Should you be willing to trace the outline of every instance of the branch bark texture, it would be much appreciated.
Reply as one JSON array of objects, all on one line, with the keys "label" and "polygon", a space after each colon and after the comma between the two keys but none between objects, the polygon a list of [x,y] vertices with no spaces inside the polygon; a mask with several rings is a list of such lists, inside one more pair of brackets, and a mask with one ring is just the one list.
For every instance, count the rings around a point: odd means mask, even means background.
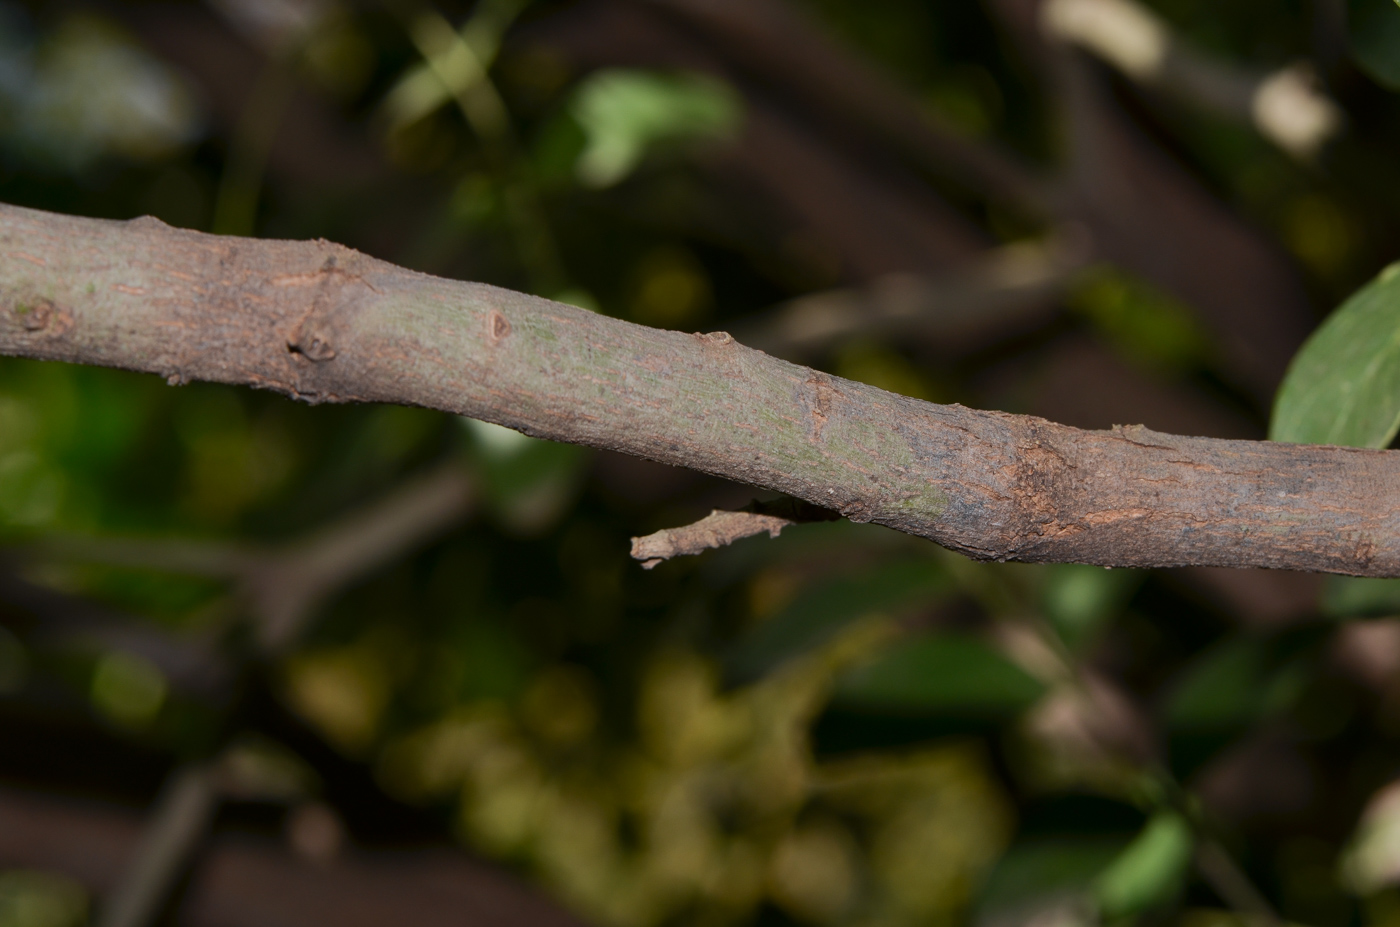
[{"label": "branch bark texture", "polygon": [[176,384],[198,379],[267,388],[310,402],[374,401],[421,405],[498,423],[540,437],[614,450],[774,489],[865,523],[874,521],[982,559],[1079,562],[1118,567],[1203,565],[1314,570],[1373,576],[1400,576],[1400,455],[1387,452],[1169,436],[1135,426],[1087,432],[1036,418],[925,403],[779,360],[739,344],[726,333],[692,334],[655,330],[511,291],[417,274],[328,242],[257,241],[176,230],[149,218],[120,224],[2,206],[0,213],[0,353],[153,372]]}]

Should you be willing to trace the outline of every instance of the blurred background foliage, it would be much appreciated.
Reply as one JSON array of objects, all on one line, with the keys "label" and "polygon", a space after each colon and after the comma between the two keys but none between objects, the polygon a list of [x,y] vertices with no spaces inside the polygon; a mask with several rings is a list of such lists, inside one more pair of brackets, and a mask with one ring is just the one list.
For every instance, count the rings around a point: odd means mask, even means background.
[{"label": "blurred background foliage", "polygon": [[[80,866],[81,808],[142,808],[156,833],[182,771],[203,770],[219,795],[204,828],[286,847],[292,872],[334,872],[357,855],[455,843],[533,882],[575,916],[604,927],[764,925],[1385,925],[1400,921],[1400,584],[1237,571],[1131,571],[973,563],[875,526],[816,523],[647,571],[628,559],[628,538],[752,500],[745,487],[417,409],[301,406],[267,394],[3,358],[0,390],[0,926],[107,924],[134,879],[126,855]],[[1189,64],[1137,73],[1030,1],[487,0],[414,4],[371,0],[211,0],[207,3],[0,2],[0,200],[57,211],[267,237],[330,238],[418,270],[525,290],[652,326],[735,334],[774,353],[915,397],[1037,414],[1088,428],[1133,423],[1179,433],[1260,439],[1282,368],[1312,326],[1389,260],[1400,229],[1400,12],[1387,0],[1153,0],[1153,20]],[[1305,91],[1346,115],[1292,148],[1191,83],[1201,73],[1266,77],[1303,61]],[[201,855],[188,851],[146,921],[238,924],[238,915],[199,908]],[[68,808],[67,825],[42,827],[55,857],[20,810],[43,799]],[[489,922],[476,907],[402,920]],[[1091,24],[1124,13],[1090,3]]]}]

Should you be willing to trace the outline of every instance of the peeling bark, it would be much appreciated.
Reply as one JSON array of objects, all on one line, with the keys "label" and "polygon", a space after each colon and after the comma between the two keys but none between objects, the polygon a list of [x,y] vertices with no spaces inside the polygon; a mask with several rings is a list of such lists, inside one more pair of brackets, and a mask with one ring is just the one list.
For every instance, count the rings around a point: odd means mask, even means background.
[{"label": "peeling bark", "polygon": [[929,539],[979,559],[1075,562],[1127,567],[1195,565],[1297,569],[1375,576],[1400,576],[1400,456],[1391,452],[1170,436],[1135,426],[1088,432],[1030,417],[921,402],[772,358],[719,333],[695,335],[656,330],[510,291],[417,274],[328,242],[257,241],[176,230],[149,218],[120,224],[3,206],[0,210],[0,353],[153,372],[176,384],[197,379],[267,388],[310,402],[389,402],[423,406],[491,421],[539,437],[615,450],[779,491],[860,521],[874,522]]}]

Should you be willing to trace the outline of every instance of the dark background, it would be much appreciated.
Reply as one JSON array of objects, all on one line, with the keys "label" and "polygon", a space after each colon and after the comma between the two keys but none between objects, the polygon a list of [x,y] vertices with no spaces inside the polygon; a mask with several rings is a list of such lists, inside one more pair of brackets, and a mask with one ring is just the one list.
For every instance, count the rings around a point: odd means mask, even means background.
[{"label": "dark background", "polygon": [[[1400,588],[1297,574],[1191,569],[1148,572],[972,563],[884,529],[841,523],[806,525],[645,572],[628,558],[629,538],[754,500],[753,490],[645,462],[542,442],[422,409],[301,406],[270,394],[3,358],[0,390],[0,926],[114,923],[115,899],[149,888],[151,913],[127,923],[765,925],[1391,924],[1400,919],[1400,806],[1388,786],[1400,769]],[[1393,259],[1399,215],[1400,11],[1384,0],[1153,0],[1176,57],[1143,79],[1105,50],[1054,38],[1037,0],[599,0],[425,4],[292,0],[0,4],[0,201],[63,212],[262,237],[332,239],[414,269],[524,290],[658,327],[731,333],[772,353],[919,398],[1028,413],[1091,429],[1126,423],[1197,436],[1263,438],[1273,394],[1291,356],[1324,314]],[[1345,120],[1290,151],[1250,120],[1258,80],[1297,65]],[[320,584],[308,563],[347,538],[371,549]],[[377,519],[408,492],[431,501],[398,535]],[[159,834],[189,838],[153,875],[135,863]],[[178,783],[202,782],[208,815],[180,810]],[[270,643],[259,629],[290,608],[297,633]]]}]

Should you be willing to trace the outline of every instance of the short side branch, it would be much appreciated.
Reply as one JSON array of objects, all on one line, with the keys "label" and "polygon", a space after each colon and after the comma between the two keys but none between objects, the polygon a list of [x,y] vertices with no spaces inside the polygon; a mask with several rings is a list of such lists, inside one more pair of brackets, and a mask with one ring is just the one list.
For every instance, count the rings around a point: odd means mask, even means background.
[{"label": "short side branch", "polygon": [[708,516],[692,524],[678,528],[661,530],[648,536],[632,538],[631,557],[641,561],[642,568],[650,570],[664,561],[678,556],[699,554],[707,550],[726,546],[738,540],[766,532],[775,539],[792,522],[778,517],[742,512],[714,510]]},{"label": "short side branch", "polygon": [[783,528],[798,523],[835,520],[840,517],[837,513],[793,500],[781,500],[774,503],[755,502],[743,511],[714,510],[704,518],[687,526],[662,530],[646,536],[632,538],[631,557],[640,561],[643,568],[650,570],[664,561],[679,556],[694,555],[725,546],[742,539],[767,532],[771,538],[779,537]]}]

